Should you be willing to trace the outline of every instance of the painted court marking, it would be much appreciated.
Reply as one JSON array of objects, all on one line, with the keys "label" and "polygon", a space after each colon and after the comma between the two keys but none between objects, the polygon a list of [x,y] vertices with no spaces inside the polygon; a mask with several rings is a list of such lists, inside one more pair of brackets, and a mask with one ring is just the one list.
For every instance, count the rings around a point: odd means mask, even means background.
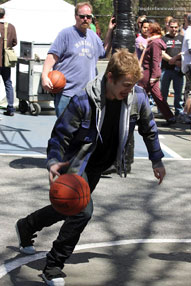
[{"label": "painted court marking", "polygon": [[182,159],[182,157],[177,153],[171,149],[161,142],[160,143],[161,147],[163,151],[164,151],[174,158]]},{"label": "painted court marking", "polygon": [[[24,157],[41,158],[45,158],[47,157],[46,154],[37,154],[25,153],[21,153],[18,152],[14,153],[0,153],[1,156],[20,156]],[[182,157],[177,153],[170,148],[165,145],[164,143],[160,142],[161,148],[162,150],[168,154],[174,159],[185,159]],[[135,153],[135,158],[141,158],[137,156],[136,155],[136,151]],[[158,137],[165,138],[162,135]],[[144,158],[147,158],[147,154],[146,152],[146,157],[142,157]]]},{"label": "painted court marking", "polygon": [[[191,243],[191,239],[132,239],[130,240],[123,240],[107,242],[92,243],[88,244],[77,245],[74,252],[76,251],[94,248],[110,247],[115,246],[125,245],[136,244],[154,244],[161,243],[159,244],[170,243]],[[15,259],[12,261],[1,265],[0,268],[0,279],[6,275],[8,273],[21,266],[37,260],[45,258],[47,252],[39,252],[39,253]]]}]

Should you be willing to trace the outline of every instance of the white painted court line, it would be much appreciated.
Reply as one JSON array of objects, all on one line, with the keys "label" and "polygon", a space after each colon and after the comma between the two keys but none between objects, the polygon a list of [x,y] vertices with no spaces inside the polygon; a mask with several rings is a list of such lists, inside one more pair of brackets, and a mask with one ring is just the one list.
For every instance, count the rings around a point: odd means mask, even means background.
[{"label": "white painted court line", "polygon": [[[0,156],[7,156],[5,157],[10,156],[19,157],[23,156],[21,157],[37,158],[45,158],[46,160],[47,156],[42,154],[43,155],[33,154],[17,154],[19,153],[12,154],[0,153]],[[187,161],[191,160],[191,158],[184,158],[180,156],[176,153],[170,149],[170,150],[176,154],[176,157],[166,158],[164,156],[163,160],[181,160],[179,161],[184,160],[182,161],[187,160],[189,160]],[[148,157],[140,157],[136,156],[135,158],[134,156],[134,160],[139,159],[144,160],[148,160]]]},{"label": "white painted court line", "polygon": [[42,252],[32,255],[19,258],[7,263],[0,266],[0,279],[8,273],[19,267],[28,263],[31,262],[44,258],[46,256],[46,252]]},{"label": "white painted court line", "polygon": [[164,144],[160,142],[161,147],[163,151],[164,151],[174,158],[182,159],[182,158],[179,154],[175,152]]},{"label": "white painted court line", "polygon": [[[172,158],[163,157],[162,160],[169,161],[167,160],[172,161],[190,161],[191,159],[191,158],[186,158],[180,157],[182,158],[178,158],[170,157]],[[146,157],[135,157],[134,160],[137,160],[135,159],[140,160],[144,160],[148,161],[148,158]]]},{"label": "white painted court line", "polygon": [[[19,153],[19,151],[16,153],[0,153],[1,156],[20,156],[24,157],[39,158],[46,158],[46,154],[42,154],[38,153],[39,154],[23,153]],[[163,151],[167,153],[175,159],[183,159],[180,155],[165,145],[164,143],[160,142],[161,147]],[[164,136],[159,134],[159,139],[163,139],[165,138]],[[136,157],[135,155],[135,159],[142,159],[142,157]],[[140,136],[139,133],[138,135]],[[143,158],[145,158],[144,156]]]},{"label": "white painted court line", "polygon": [[163,139],[166,138],[162,135],[160,134],[158,135],[159,139]]},{"label": "white painted court line", "polygon": [[7,156],[5,157],[9,156],[22,157],[20,156],[24,157],[37,158],[47,158],[46,154],[35,154],[27,153],[29,154],[25,153],[21,153],[17,152],[19,153],[0,153],[0,156]]},{"label": "white painted court line", "polygon": [[[170,243],[191,243],[191,239],[132,239],[130,240],[123,240],[107,242],[94,243],[79,245],[77,245],[74,252],[76,251],[94,248],[98,248],[116,246],[124,245],[137,244],[156,244],[161,243],[159,244]],[[7,263],[0,266],[0,279],[6,275],[8,273],[21,266],[37,260],[42,259],[46,257],[47,252],[39,252],[39,253],[19,258]]]}]

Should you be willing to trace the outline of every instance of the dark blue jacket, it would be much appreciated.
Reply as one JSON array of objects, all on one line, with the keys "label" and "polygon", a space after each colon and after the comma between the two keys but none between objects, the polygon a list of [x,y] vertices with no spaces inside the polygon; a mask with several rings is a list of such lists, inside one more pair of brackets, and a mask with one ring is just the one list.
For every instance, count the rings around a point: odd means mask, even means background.
[{"label": "dark blue jacket", "polygon": [[[48,143],[47,153],[48,159],[48,168],[52,165],[58,162],[64,162],[69,161],[69,167],[62,172],[74,172],[80,175],[82,174],[87,164],[89,158],[96,146],[97,139],[100,134],[105,112],[105,77],[100,78],[98,77],[93,81],[87,84],[86,90],[73,97],[66,109],[56,122],[52,132],[51,137]],[[132,135],[136,124],[138,125],[138,132],[142,135],[149,154],[149,159],[153,162],[160,161],[163,156],[164,156],[159,144],[157,127],[152,114],[148,100],[148,96],[141,87],[135,85],[133,93],[128,96],[128,98],[122,101],[121,111],[120,115],[118,156],[117,157],[118,165],[122,164],[124,151],[128,145],[128,141]]]}]

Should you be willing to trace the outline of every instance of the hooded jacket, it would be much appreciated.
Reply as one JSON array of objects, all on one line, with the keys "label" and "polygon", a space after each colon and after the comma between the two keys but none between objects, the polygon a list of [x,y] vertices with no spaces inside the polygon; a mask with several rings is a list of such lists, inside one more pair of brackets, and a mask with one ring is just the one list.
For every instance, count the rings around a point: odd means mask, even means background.
[{"label": "hooded jacket", "polygon": [[[47,154],[47,168],[56,163],[69,161],[69,165],[60,172],[62,173],[73,172],[82,175],[88,162],[88,160],[94,150],[95,150],[98,137],[102,135],[100,133],[105,113],[105,93],[106,79],[104,75],[103,77],[96,77],[94,81],[88,83],[86,89],[79,94],[74,96],[63,113],[56,122],[52,132],[51,137],[48,143]],[[117,161],[120,171],[122,168],[122,164],[125,165],[124,159],[128,141],[132,135],[136,124],[138,124],[138,132],[142,135],[149,154],[149,159],[153,162],[158,162],[164,156],[159,144],[157,127],[152,114],[148,100],[148,96],[141,87],[135,86],[132,94],[129,94],[128,98],[122,101],[119,123],[119,143],[117,155]]]}]

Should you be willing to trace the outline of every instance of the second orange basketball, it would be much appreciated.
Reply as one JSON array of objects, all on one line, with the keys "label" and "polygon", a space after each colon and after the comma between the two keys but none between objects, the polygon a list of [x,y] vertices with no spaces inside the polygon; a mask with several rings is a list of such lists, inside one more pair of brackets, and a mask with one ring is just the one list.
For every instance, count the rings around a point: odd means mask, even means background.
[{"label": "second orange basketball", "polygon": [[57,70],[54,70],[49,72],[48,76],[51,81],[53,85],[53,90],[52,88],[51,93],[58,93],[65,87],[66,83],[66,79],[63,73]]}]

